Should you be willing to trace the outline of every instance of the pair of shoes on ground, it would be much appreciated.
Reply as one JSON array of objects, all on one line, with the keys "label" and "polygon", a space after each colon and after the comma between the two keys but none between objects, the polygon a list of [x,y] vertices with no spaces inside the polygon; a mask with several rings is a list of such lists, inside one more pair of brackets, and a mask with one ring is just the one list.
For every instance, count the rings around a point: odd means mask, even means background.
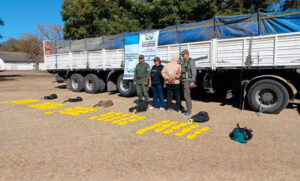
[{"label": "pair of shoes on ground", "polygon": [[[150,105],[149,110],[155,109],[155,107],[151,106]],[[165,109],[163,108],[159,108],[160,111],[161,109],[161,111]]]},{"label": "pair of shoes on ground", "polygon": [[[182,117],[188,118],[191,117],[191,113],[189,112],[185,112],[182,110],[178,110],[178,113],[180,113]],[[173,111],[174,110],[170,108],[166,110],[168,113]],[[150,105],[149,110],[155,109],[155,107],[151,106]],[[164,110],[164,108],[159,108],[159,110]]]}]

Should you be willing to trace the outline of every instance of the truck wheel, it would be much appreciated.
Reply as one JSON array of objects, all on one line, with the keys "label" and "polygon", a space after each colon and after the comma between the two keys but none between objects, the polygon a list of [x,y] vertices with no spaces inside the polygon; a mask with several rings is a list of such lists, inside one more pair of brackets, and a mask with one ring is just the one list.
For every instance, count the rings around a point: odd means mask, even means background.
[{"label": "truck wheel", "polygon": [[66,81],[66,87],[67,89],[71,89],[71,82],[69,77]]},{"label": "truck wheel", "polygon": [[84,79],[82,75],[75,73],[76,74],[72,74],[70,78],[71,90],[74,92],[81,92],[83,90],[84,86]]},{"label": "truck wheel", "polygon": [[104,80],[100,78],[99,77],[99,82],[100,88],[99,92],[102,93],[106,91],[107,86]]},{"label": "truck wheel", "polygon": [[127,80],[123,80],[123,74],[122,74],[118,77],[117,82],[117,86],[118,92],[122,95],[120,96],[128,97],[133,96],[136,90],[134,85],[133,82],[134,81]]},{"label": "truck wheel", "polygon": [[98,77],[99,76],[97,76],[93,74],[89,74],[85,76],[84,81],[84,86],[85,92],[90,93],[96,93],[100,91],[100,81]]},{"label": "truck wheel", "polygon": [[260,111],[268,113],[279,113],[287,106],[289,99],[289,95],[287,89],[280,83],[276,81],[268,79],[264,79],[266,80],[262,80],[258,81],[251,86],[248,93],[248,101],[251,108],[256,111]]}]

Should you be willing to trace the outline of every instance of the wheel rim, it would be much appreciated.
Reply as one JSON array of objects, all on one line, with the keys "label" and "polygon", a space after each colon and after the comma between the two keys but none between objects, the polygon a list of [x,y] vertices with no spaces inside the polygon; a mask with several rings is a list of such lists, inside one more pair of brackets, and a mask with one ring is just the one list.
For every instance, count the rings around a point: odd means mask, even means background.
[{"label": "wheel rim", "polygon": [[86,83],[86,88],[89,90],[93,90],[95,85],[94,84],[93,80],[91,79],[89,79]]},{"label": "wheel rim", "polygon": [[73,79],[72,82],[72,86],[75,90],[76,89],[79,87],[79,80],[77,79]]},{"label": "wheel rim", "polygon": [[129,82],[127,81],[121,80],[120,83],[120,88],[123,92],[127,92],[129,89]]},{"label": "wheel rim", "polygon": [[264,88],[266,89],[262,89],[258,91],[257,92],[257,93],[255,97],[257,102],[261,104],[265,107],[272,107],[276,105],[278,101],[278,93],[275,89],[269,88]]}]

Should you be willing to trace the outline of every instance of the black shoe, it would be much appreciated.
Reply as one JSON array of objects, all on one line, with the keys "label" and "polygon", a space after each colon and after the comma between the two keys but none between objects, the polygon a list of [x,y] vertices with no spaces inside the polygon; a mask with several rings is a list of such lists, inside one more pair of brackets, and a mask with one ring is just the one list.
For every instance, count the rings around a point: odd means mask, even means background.
[{"label": "black shoe", "polygon": [[143,104],[143,100],[138,100],[137,106],[142,106]]},{"label": "black shoe", "polygon": [[144,105],[146,110],[148,109],[148,104],[149,106],[148,100],[147,102],[146,100]]}]

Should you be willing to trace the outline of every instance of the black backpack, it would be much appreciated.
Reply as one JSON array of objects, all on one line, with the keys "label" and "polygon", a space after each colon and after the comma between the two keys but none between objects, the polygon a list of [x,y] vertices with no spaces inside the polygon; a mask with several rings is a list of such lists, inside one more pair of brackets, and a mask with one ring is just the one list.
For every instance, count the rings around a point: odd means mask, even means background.
[{"label": "black backpack", "polygon": [[44,96],[44,99],[47,100],[52,100],[57,98],[57,95],[56,94],[52,94],[49,96]]},{"label": "black backpack", "polygon": [[136,113],[141,112],[146,112],[148,108],[148,106],[144,105],[139,105],[137,106],[136,106],[129,108],[129,112],[132,112]]},{"label": "black backpack", "polygon": [[194,121],[195,122],[202,122],[200,123],[207,122],[209,119],[209,117],[207,112],[202,111],[197,114],[191,117]]},{"label": "black backpack", "polygon": [[78,96],[79,97],[74,98],[70,98],[67,100],[65,101],[68,102],[79,102],[84,100],[82,98]]},{"label": "black backpack", "polygon": [[239,125],[239,123],[237,123],[237,128],[234,128],[232,132],[231,132],[229,136],[231,137],[229,138],[233,138],[235,135],[234,136],[235,132],[236,132],[238,131],[244,135],[244,139],[246,140],[250,140],[253,136],[252,132],[253,132],[252,130],[247,128],[248,127],[241,128]]}]

